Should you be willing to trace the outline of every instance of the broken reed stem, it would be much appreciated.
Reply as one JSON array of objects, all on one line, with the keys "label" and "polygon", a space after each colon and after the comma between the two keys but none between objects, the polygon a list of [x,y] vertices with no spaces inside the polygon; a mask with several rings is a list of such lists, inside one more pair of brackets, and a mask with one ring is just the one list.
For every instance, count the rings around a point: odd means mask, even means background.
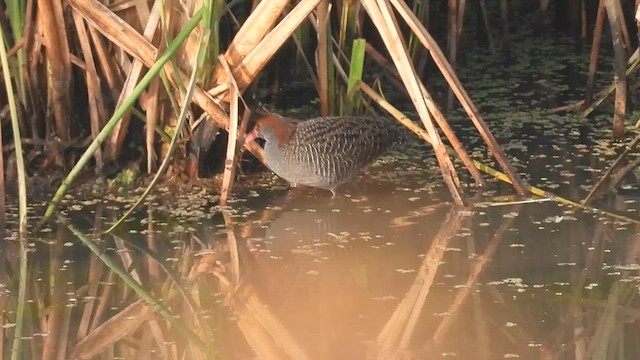
[{"label": "broken reed stem", "polygon": [[[255,47],[252,51],[243,58],[233,69],[233,75],[241,93],[252,83],[267,63],[290,37],[295,30],[307,17],[316,7],[321,0],[303,0],[298,3]],[[228,101],[229,93],[221,95],[221,100]]]},{"label": "broken reed stem", "polygon": [[433,38],[408,7],[404,1],[400,0],[389,0],[426,49],[430,52],[433,59],[449,85],[453,90],[456,96],[464,109],[500,166],[504,170],[518,194],[522,195],[526,194],[527,189],[518,173],[513,168],[507,159],[505,155],[464,88],[439,47]]},{"label": "broken reed stem", "polygon": [[623,158],[633,149],[634,149],[640,140],[640,135],[637,135],[629,144],[626,148],[618,157],[596,184],[582,202],[585,205],[589,204],[592,199],[605,182],[610,176],[615,168],[620,164]]},{"label": "broken reed stem", "polygon": [[[88,97],[88,102],[93,106],[89,106],[90,124],[91,136],[94,141],[102,127],[101,120],[107,118],[105,109],[98,75],[85,23],[85,22],[78,12],[73,11],[73,19],[75,24],[78,37],[84,58],[85,71],[85,75]],[[102,149],[98,148],[95,153],[96,167],[96,173],[102,173],[103,163]]]},{"label": "broken reed stem", "polygon": [[220,199],[220,204],[224,206],[227,202],[233,183],[235,177],[236,167],[238,160],[237,142],[238,138],[238,115],[239,99],[240,93],[231,70],[224,57],[222,54],[219,58],[220,63],[227,72],[227,81],[229,82],[230,94],[230,123],[228,131],[228,135],[226,155]]},{"label": "broken reed stem", "polygon": [[614,80],[616,92],[615,93],[615,103],[613,121],[613,135],[614,139],[621,139],[624,135],[625,130],[624,121],[626,112],[627,90],[626,66],[627,62],[623,35],[624,21],[624,17],[621,12],[619,0],[605,0],[605,4],[611,31],[614,53],[614,67],[615,75]]},{"label": "broken reed stem", "polygon": [[[593,103],[578,116],[581,117],[587,117],[607,99],[615,89],[615,83],[607,85],[599,91],[596,95],[597,100]],[[543,111],[542,114],[548,115],[560,112],[576,110],[586,105],[584,99],[571,104],[561,106]],[[640,49],[636,49],[635,51],[629,59],[627,63],[626,75],[628,77],[639,69],[640,61]],[[631,90],[635,90],[634,85],[630,85]]]},{"label": "broken reed stem", "polygon": [[[590,115],[594,111],[601,106],[604,102],[617,88],[617,83],[615,82],[610,84],[604,89],[600,93],[598,99],[594,102],[585,110],[578,116],[584,118]],[[625,73],[627,77],[628,76],[636,72],[640,67],[640,58],[636,58],[634,62],[630,65],[628,67]],[[578,104],[582,105],[584,103],[579,101]]]},{"label": "broken reed stem", "polygon": [[319,96],[320,108],[320,114],[325,117],[332,114],[332,107],[330,103],[334,102],[334,99],[330,97],[329,78],[332,75],[329,71],[329,57],[333,54],[332,47],[329,41],[328,26],[328,1],[322,0],[316,8],[316,17],[317,24],[316,28],[317,40],[316,58],[317,64],[317,72]]},{"label": "broken reed stem", "polygon": [[[640,224],[640,220],[631,218],[611,212],[593,207],[570,200],[559,196],[531,185],[526,185],[527,190],[533,194],[541,197],[548,198],[553,201],[578,208],[587,211],[591,211],[622,221]],[[424,134],[424,130],[415,124],[408,125],[407,116],[387,102],[379,96],[371,96],[376,101],[395,118],[417,134],[421,138],[428,142],[428,137]],[[475,168],[505,183],[512,184],[510,179],[506,174],[488,166],[476,160],[470,160]],[[370,94],[367,87],[360,87],[365,93]],[[449,151],[454,156],[458,155],[455,152]],[[379,99],[383,101],[378,102]]]},{"label": "broken reed stem", "polygon": [[455,168],[433,123],[420,87],[420,82],[407,53],[407,48],[400,33],[398,24],[390,5],[384,0],[362,0],[361,3],[377,28],[401,77],[411,99],[428,133],[445,182],[455,203],[459,205],[463,204],[462,198],[459,191],[460,183]]},{"label": "broken reed stem", "polygon": [[[458,32],[458,0],[448,0],[448,43],[447,41],[448,49],[448,60],[453,70],[455,71],[457,62]],[[453,93],[450,86],[447,90],[447,99],[446,107],[449,112],[453,107]]]},{"label": "broken reed stem", "polygon": [[[139,60],[146,66],[151,67],[155,63],[158,51],[154,46],[131,26],[123,21],[107,7],[94,0],[70,0],[69,4],[85,18],[88,22],[105,36],[135,58]],[[214,121],[223,128],[227,129],[229,125],[228,117],[221,107],[200,87],[196,87],[192,98],[196,104],[211,116]],[[179,76],[184,83],[189,82],[189,76],[177,70],[170,64],[166,64],[163,68],[168,78],[174,81]],[[259,160],[264,163],[265,159],[263,151],[257,143],[251,142],[244,145]]]},{"label": "broken reed stem", "polygon": [[42,28],[42,36],[46,49],[46,60],[50,69],[47,72],[49,91],[50,91],[49,97],[55,124],[56,134],[64,141],[70,141],[71,135],[69,124],[69,115],[71,112],[71,87],[72,77],[70,57],[69,56],[70,52],[68,47],[66,26],[61,2],[53,0],[37,0],[39,24]]},{"label": "broken reed stem", "polygon": [[[357,85],[360,89],[368,95],[377,103],[395,117],[398,121],[415,133],[422,139],[430,143],[430,139],[428,133],[414,122],[403,114],[389,103],[372,88],[360,80]],[[466,150],[457,137],[442,114],[439,112],[439,116],[435,116],[439,124],[455,150],[458,156],[471,174],[474,179],[479,186],[485,186],[486,182],[480,173],[475,167],[471,159]]]},{"label": "broken reed stem", "polygon": [[[131,116],[131,112],[128,111],[114,129],[107,142],[106,147],[107,156],[114,159],[118,157],[123,146]],[[141,59],[134,57],[133,62],[122,85],[113,89],[121,89],[117,102],[116,108],[120,106],[132,93],[142,74],[144,63]],[[142,39],[147,42],[151,43],[159,25],[163,9],[162,5],[163,1],[155,1],[149,15],[142,34]],[[153,104],[147,103],[147,114],[153,113],[150,109]],[[158,85],[150,85],[150,93],[155,93],[155,89]],[[96,34],[96,38],[101,39],[101,37]],[[146,169],[149,173],[152,167]],[[149,124],[147,124],[147,132],[149,128]],[[151,118],[151,122],[156,121]]]},{"label": "broken reed stem", "polygon": [[[251,12],[232,40],[224,55],[225,59],[231,68],[235,68],[242,60],[256,48],[259,43],[273,28],[279,19],[281,14],[289,3],[289,0],[272,0],[268,1],[260,1]],[[214,70],[214,84],[228,84],[225,78],[227,75],[225,69],[219,65]],[[213,97],[218,96],[212,94]]]},{"label": "broken reed stem", "polygon": [[[531,185],[527,185],[528,191],[533,194],[542,197],[551,199],[553,201],[581,209],[585,211],[591,211],[617,220],[636,224],[640,224],[640,220],[632,218],[583,204],[576,202],[554,194]],[[506,183],[510,183],[508,177],[503,173],[499,171],[474,160],[474,165],[480,170]]]}]

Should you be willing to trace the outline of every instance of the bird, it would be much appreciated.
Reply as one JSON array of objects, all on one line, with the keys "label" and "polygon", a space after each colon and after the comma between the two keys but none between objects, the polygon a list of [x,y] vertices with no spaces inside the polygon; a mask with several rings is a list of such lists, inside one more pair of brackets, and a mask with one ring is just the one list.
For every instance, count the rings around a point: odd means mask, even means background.
[{"label": "bird", "polygon": [[336,197],[336,188],[349,180],[380,157],[392,150],[396,149],[407,140],[406,130],[390,120],[378,117],[350,116],[340,116],[318,117],[300,122],[274,114],[267,114],[258,118],[252,130],[245,137],[245,144],[259,138],[265,139],[264,150],[266,164],[274,173],[294,186],[301,185],[329,190]]}]

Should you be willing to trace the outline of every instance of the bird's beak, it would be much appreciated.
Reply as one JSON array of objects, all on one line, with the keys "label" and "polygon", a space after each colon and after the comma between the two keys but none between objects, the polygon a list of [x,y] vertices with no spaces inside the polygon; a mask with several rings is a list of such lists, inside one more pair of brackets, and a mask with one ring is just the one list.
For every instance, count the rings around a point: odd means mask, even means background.
[{"label": "bird's beak", "polygon": [[256,139],[260,137],[260,133],[255,129],[252,130],[252,131],[246,134],[244,144],[245,142],[245,144],[255,140]]}]

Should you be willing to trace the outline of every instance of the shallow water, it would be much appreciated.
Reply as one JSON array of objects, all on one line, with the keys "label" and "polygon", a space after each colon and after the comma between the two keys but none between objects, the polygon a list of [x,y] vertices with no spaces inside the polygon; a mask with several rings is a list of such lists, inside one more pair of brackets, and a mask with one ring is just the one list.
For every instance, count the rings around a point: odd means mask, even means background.
[{"label": "shallow water", "polygon": [[[100,353],[103,358],[155,358],[162,353],[198,358],[245,359],[256,358],[358,359],[362,358],[403,359],[461,358],[466,359],[525,358],[529,359],[636,358],[640,352],[630,339],[638,335],[639,241],[636,225],[619,223],[599,214],[583,212],[549,201],[508,205],[515,197],[495,198],[492,193],[480,194],[475,205],[459,209],[450,204],[442,186],[433,180],[439,176],[409,157],[395,156],[378,163],[344,189],[335,199],[327,191],[307,189],[288,190],[283,183],[245,193],[226,208],[216,207],[213,194],[168,201],[160,194],[112,235],[98,235],[129,205],[116,197],[86,203],[69,199],[61,222],[28,239],[29,258],[24,351],[26,358],[38,358],[45,348],[74,355]],[[165,304],[181,324],[205,340],[207,353],[168,325],[159,313],[153,313],[128,286],[73,234],[83,234],[118,267],[123,269],[153,297]],[[10,337],[15,311],[19,246],[12,231],[16,209],[10,208],[9,234],[0,251],[6,344]],[[617,197],[607,205],[636,218],[639,204],[634,199]],[[583,195],[560,178],[556,191]],[[540,166],[550,173],[574,172],[564,160],[565,167]],[[553,177],[538,170],[534,175],[552,181]]]},{"label": "shallow water", "polygon": [[[286,184],[266,172],[256,189],[238,189],[229,207],[217,207],[215,193],[176,195],[160,188],[141,210],[112,234],[102,234],[131,204],[135,194],[84,201],[67,197],[61,216],[42,233],[30,235],[24,242],[28,258],[25,312],[21,358],[37,359],[53,353],[60,358],[142,359],[169,358],[200,359],[375,359],[500,359],[640,359],[639,335],[640,243],[637,224],[617,221],[600,213],[586,212],[550,201],[515,204],[512,189],[493,180],[485,192],[466,185],[471,206],[459,209],[451,205],[430,149],[414,143],[401,153],[387,157],[341,188],[337,198],[324,190],[289,190]],[[621,150],[610,142],[609,114],[584,121],[570,115],[541,115],[541,109],[557,105],[558,98],[580,98],[579,92],[559,94],[553,87],[566,82],[557,72],[584,70],[586,56],[568,65],[552,66],[548,74],[527,64],[487,71],[487,62],[475,61],[472,55],[460,73],[483,114],[491,114],[489,125],[518,172],[531,184],[577,201],[582,200]],[[0,352],[7,359],[16,327],[21,248],[16,233],[17,208],[10,206],[5,234],[0,250],[0,306],[3,316]],[[449,117],[474,159],[496,166],[462,114]],[[596,205],[639,220],[636,183],[630,181],[628,195],[612,195]],[[513,53],[538,66],[557,50],[538,38],[531,54],[514,41]],[[45,207],[36,203],[29,211],[34,224]],[[147,303],[162,302],[166,311],[155,310]],[[471,183],[470,177],[461,169],[462,183]]]}]

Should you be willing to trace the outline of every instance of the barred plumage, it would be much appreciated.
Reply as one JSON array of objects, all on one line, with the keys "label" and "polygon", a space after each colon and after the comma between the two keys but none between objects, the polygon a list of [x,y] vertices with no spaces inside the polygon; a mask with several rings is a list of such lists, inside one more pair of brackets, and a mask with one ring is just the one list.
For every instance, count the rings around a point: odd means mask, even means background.
[{"label": "barred plumage", "polygon": [[296,124],[289,120],[275,115],[270,115],[259,118],[253,130],[247,137],[248,142],[259,136],[266,140],[264,148],[267,165],[278,175],[294,185],[299,184],[331,190],[334,194],[337,186],[347,181],[378,158],[407,139],[406,131],[389,120],[369,117],[319,117]]}]

